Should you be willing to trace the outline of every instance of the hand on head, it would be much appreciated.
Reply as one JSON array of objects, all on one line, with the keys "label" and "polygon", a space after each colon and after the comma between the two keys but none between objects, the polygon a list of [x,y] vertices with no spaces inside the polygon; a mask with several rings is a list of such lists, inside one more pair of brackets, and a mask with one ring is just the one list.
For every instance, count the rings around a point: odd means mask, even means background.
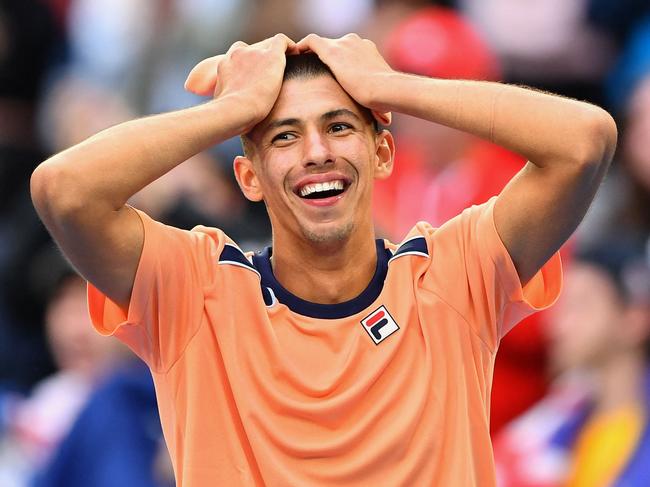
[{"label": "hand on head", "polygon": [[375,91],[374,87],[387,81],[386,76],[394,72],[379,52],[374,42],[352,33],[337,39],[332,39],[321,37],[315,34],[310,34],[297,43],[297,48],[300,52],[313,51],[331,69],[337,80],[344,90],[361,105],[371,109],[380,122],[386,124],[390,123],[390,114],[385,112],[385,107],[378,106],[373,98]]},{"label": "hand on head", "polygon": [[191,71],[185,83],[185,90],[204,96],[211,95],[215,98],[231,96],[236,97],[247,110],[247,122],[242,127],[246,131],[265,118],[273,106],[281,88],[287,53],[298,53],[295,42],[283,34],[279,34],[252,45],[237,40],[226,53],[203,60]]},{"label": "hand on head", "polygon": [[238,41],[231,46],[227,53],[204,59],[192,69],[185,83],[185,89],[196,94],[215,98],[231,94],[242,97],[243,106],[252,107],[250,128],[265,118],[272,108],[281,88],[287,54],[297,54],[310,51],[315,52],[323,62],[329,66],[337,80],[346,92],[360,104],[371,109],[376,119],[383,125],[390,125],[392,115],[373,105],[372,94],[374,85],[386,81],[381,76],[394,72],[381,55],[372,41],[360,38],[357,34],[349,34],[338,39],[330,39],[310,34],[297,43],[281,33],[273,37],[251,45]]}]

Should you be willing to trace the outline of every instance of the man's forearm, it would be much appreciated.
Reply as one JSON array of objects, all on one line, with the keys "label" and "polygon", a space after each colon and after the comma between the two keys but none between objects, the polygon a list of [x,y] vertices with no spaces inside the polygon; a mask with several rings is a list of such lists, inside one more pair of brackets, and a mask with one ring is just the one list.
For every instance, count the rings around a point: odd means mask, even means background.
[{"label": "man's forearm", "polygon": [[246,122],[238,114],[237,99],[222,98],[191,108],[130,121],[107,129],[72,147],[52,157],[37,169],[48,174],[40,180],[52,180],[53,189],[61,200],[75,200],[70,202],[60,201],[61,205],[73,207],[89,204],[102,206],[107,210],[118,210],[135,193],[189,158],[211,146],[238,134],[245,126]]},{"label": "man's forearm", "polygon": [[492,82],[432,79],[399,73],[392,73],[376,92],[373,107],[404,113],[471,133],[521,154],[540,168],[571,158],[583,162],[601,162],[593,159],[607,158],[607,152],[615,146],[615,128],[610,116],[603,110],[593,105],[516,86]]}]

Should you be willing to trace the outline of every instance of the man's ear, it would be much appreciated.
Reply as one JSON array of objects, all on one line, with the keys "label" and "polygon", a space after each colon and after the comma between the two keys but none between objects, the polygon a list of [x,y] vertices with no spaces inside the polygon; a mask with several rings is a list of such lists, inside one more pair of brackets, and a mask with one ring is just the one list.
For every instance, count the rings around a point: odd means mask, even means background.
[{"label": "man's ear", "polygon": [[244,196],[249,200],[257,203],[263,199],[263,194],[255,169],[251,160],[246,157],[240,156],[236,156],[233,162],[233,166],[235,177]]},{"label": "man's ear", "polygon": [[383,129],[376,136],[376,147],[374,173],[374,177],[378,179],[386,179],[392,174],[394,162],[395,148],[395,144],[394,139],[390,131]]}]

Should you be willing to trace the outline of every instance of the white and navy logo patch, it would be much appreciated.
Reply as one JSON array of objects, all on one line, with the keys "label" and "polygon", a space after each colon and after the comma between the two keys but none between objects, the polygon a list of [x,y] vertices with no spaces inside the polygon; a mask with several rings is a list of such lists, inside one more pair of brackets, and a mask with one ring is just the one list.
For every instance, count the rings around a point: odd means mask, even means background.
[{"label": "white and navy logo patch", "polygon": [[378,344],[400,329],[383,304],[360,322],[367,333],[368,333],[375,344]]},{"label": "white and navy logo patch", "polygon": [[252,263],[238,247],[230,243],[226,243],[219,257],[218,263],[221,265],[232,265],[247,269],[252,271],[259,276],[261,275]]},{"label": "white and navy logo patch", "polygon": [[400,245],[398,249],[394,252],[392,257],[389,259],[389,263],[398,258],[403,256],[412,255],[424,257],[429,257],[429,255],[426,240],[423,236],[416,236],[407,240]]}]

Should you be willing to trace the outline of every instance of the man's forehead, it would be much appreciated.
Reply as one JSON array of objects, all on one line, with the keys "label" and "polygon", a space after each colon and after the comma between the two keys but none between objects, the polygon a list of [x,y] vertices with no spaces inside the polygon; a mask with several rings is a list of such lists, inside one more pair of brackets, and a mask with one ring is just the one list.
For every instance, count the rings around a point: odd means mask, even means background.
[{"label": "man's forehead", "polygon": [[287,120],[306,121],[310,119],[321,118],[334,112],[342,116],[347,114],[363,119],[363,115],[358,104],[346,93],[337,81],[327,74],[311,78],[296,78],[284,81],[279,95],[273,108],[266,119],[255,127],[254,132],[266,132],[269,128],[273,128],[278,122]]}]

